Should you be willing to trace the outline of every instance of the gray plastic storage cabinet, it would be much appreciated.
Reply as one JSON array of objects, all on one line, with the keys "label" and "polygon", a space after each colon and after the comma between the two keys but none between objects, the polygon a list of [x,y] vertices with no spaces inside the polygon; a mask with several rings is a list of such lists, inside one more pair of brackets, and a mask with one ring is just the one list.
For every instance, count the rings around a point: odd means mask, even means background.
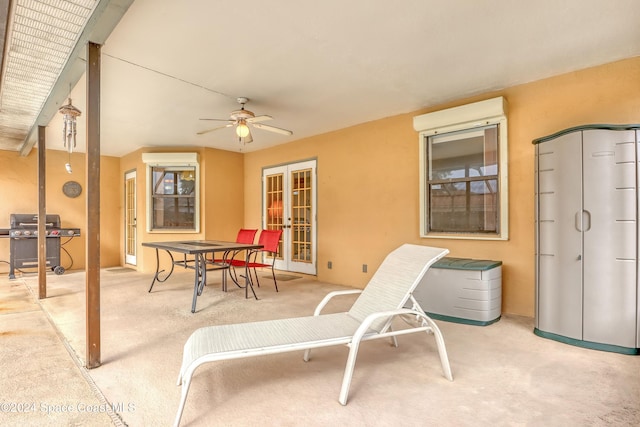
[{"label": "gray plastic storage cabinet", "polygon": [[565,130],[549,136],[534,140],[536,155],[535,171],[536,315],[534,332],[539,336],[582,347],[627,354],[640,355],[640,296],[638,280],[640,268],[638,260],[640,194],[638,182],[640,155],[640,125],[586,125]]},{"label": "gray plastic storage cabinet", "polygon": [[501,314],[501,290],[502,286],[501,273],[502,261],[480,260],[446,257],[434,263],[414,292],[414,297],[429,316],[437,319],[460,323],[484,326],[499,321]]}]

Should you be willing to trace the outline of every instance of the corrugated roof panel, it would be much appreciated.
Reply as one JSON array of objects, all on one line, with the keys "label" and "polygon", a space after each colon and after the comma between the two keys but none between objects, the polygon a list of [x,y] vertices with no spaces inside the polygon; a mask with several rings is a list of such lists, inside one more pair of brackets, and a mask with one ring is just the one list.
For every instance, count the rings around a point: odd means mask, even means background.
[{"label": "corrugated roof panel", "polygon": [[32,126],[64,67],[80,35],[99,0],[14,0],[12,18],[6,40],[2,91],[0,95],[0,136],[13,139],[26,136]]}]

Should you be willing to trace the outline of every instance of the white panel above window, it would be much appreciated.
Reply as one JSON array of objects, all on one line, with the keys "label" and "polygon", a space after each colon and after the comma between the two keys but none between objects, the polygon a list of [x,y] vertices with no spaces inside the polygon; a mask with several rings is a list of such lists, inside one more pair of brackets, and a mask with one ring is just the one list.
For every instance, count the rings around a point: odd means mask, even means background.
[{"label": "white panel above window", "polygon": [[414,117],[414,129],[422,134],[429,135],[440,133],[445,133],[482,126],[506,120],[507,106],[506,100],[502,97],[498,97],[470,104],[438,111]]},{"label": "white panel above window", "polygon": [[148,164],[156,165],[179,164],[183,165],[198,164],[198,153],[180,152],[182,153],[142,153],[142,159],[143,163]]}]

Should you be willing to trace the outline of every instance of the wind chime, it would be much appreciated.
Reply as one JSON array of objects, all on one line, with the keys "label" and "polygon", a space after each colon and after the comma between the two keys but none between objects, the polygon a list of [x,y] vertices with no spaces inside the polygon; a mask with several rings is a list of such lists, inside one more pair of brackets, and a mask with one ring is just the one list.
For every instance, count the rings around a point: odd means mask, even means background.
[{"label": "wind chime", "polygon": [[69,97],[69,103],[59,108],[59,112],[63,115],[63,136],[64,146],[67,150],[69,156],[68,161],[65,165],[66,170],[70,174],[72,173],[71,162],[71,155],[76,145],[76,117],[81,116],[81,111],[72,105],[72,101]]}]

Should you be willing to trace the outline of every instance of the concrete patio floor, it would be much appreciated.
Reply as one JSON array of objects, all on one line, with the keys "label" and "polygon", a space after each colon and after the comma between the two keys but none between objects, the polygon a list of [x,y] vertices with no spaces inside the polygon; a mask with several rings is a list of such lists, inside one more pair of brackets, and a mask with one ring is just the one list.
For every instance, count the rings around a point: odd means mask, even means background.
[{"label": "concrete patio floor", "polygon": [[[444,379],[432,336],[417,334],[401,337],[398,349],[383,340],[362,344],[347,407],[337,402],[347,351],[343,346],[313,351],[311,362],[304,363],[300,352],[214,363],[200,368],[194,376],[182,421],[183,426],[252,426],[257,424],[280,426],[425,426],[619,426],[640,425],[640,357],[583,349],[534,336],[532,318],[507,315],[493,325],[482,327],[438,321],[445,338],[455,381]],[[151,275],[120,269],[104,269],[101,274],[101,367],[85,370],[85,274],[79,271],[47,276],[48,298],[37,301],[37,275],[26,274],[16,279],[0,278],[0,426],[69,426],[90,425],[167,426],[172,424],[180,397],[180,388],[175,385],[184,343],[192,331],[201,326],[308,315],[327,292],[347,288],[304,278],[279,282],[279,294],[267,278],[257,290],[260,300],[244,299],[244,291],[233,287],[226,294],[220,291],[220,274],[212,274],[194,313],[190,313],[193,273],[180,271],[148,293]],[[350,296],[330,307],[336,311],[346,309],[353,300]]]}]

